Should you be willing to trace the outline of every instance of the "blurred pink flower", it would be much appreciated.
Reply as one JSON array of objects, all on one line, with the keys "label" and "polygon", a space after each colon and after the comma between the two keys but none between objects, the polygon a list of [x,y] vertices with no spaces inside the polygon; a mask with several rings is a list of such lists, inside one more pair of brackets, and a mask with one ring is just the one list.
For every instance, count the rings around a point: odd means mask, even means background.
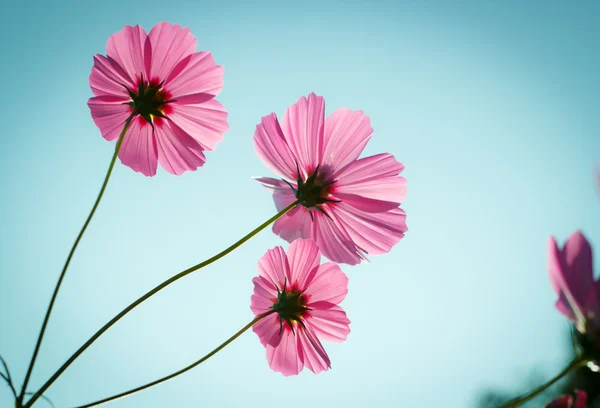
[{"label": "blurred pink flower", "polygon": [[254,293],[251,298],[251,309],[256,316],[274,309],[278,311],[266,317],[253,326],[253,330],[258,336],[266,351],[268,363],[272,369],[286,376],[298,374],[305,366],[316,374],[331,367],[330,360],[319,339],[334,342],[343,342],[350,331],[350,322],[342,308],[338,304],[346,297],[348,280],[337,264],[331,262],[320,264],[320,250],[312,240],[296,239],[290,246],[286,255],[282,247],[278,246],[268,251],[259,261],[259,275],[253,279]]},{"label": "blurred pink flower", "polygon": [[128,117],[134,116],[119,152],[120,162],[147,176],[155,176],[158,162],[170,173],[179,175],[188,170],[193,171],[205,163],[204,150],[214,150],[228,128],[227,113],[223,106],[214,98],[223,87],[223,68],[217,65],[209,52],[196,52],[196,39],[187,28],[163,22],[156,25],[148,34],[139,26],[126,26],[119,32],[110,36],[106,46],[106,56],[95,55],[89,83],[94,95],[88,102],[92,117],[104,138],[110,141],[117,139]]},{"label": "blurred pink flower", "polygon": [[390,154],[385,153],[358,159],[371,136],[373,130],[368,117],[361,111],[353,111],[347,108],[340,108],[325,118],[325,106],[324,99],[312,93],[307,98],[303,97],[288,108],[279,122],[275,113],[263,117],[255,132],[254,145],[259,158],[272,170],[285,180],[258,177],[258,181],[273,192],[276,207],[279,211],[299,198],[301,204],[276,221],[273,227],[274,232],[290,243],[297,237],[314,239],[326,257],[333,261],[355,265],[365,258],[365,254],[376,255],[386,253],[402,238],[407,230],[405,213],[399,206],[406,194],[406,180],[399,175],[405,167]]},{"label": "blurred pink flower", "polygon": [[568,239],[562,250],[558,248],[556,241],[552,236],[549,240],[549,274],[552,287],[559,297],[556,303],[557,309],[573,322],[579,332],[584,333],[588,331],[600,329],[600,304],[599,300],[600,288],[600,280],[594,282],[594,276],[592,258],[592,250],[589,243],[580,231],[576,231]]},{"label": "blurred pink flower", "polygon": [[545,408],[585,408],[587,405],[587,394],[583,391],[579,390],[575,390],[575,397],[568,395],[562,396],[555,399],[548,404],[547,404]]}]

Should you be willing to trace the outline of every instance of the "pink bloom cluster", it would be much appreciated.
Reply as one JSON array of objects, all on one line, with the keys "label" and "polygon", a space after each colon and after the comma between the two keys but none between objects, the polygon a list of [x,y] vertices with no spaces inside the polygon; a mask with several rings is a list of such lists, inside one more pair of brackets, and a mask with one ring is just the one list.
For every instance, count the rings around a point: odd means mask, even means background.
[{"label": "pink bloom cluster", "polygon": [[[297,374],[305,367],[317,374],[332,366],[320,339],[339,343],[347,338],[350,322],[340,304],[347,294],[348,279],[337,263],[356,265],[371,255],[387,254],[403,237],[407,229],[405,211],[399,207],[406,196],[406,180],[400,175],[405,167],[388,152],[360,158],[373,133],[369,117],[359,110],[340,108],[325,116],[325,98],[311,93],[287,108],[280,120],[274,112],[262,118],[254,133],[254,147],[259,158],[281,179],[262,177],[257,180],[271,191],[278,212],[295,203],[293,208],[274,222],[273,232],[290,243],[287,253],[278,245],[259,259],[259,275],[253,280],[254,288],[250,306],[253,313],[262,318],[252,327],[266,350],[269,367],[287,376]],[[114,140],[124,134],[118,155],[122,163],[147,176],[154,176],[159,162],[166,171],[177,175],[197,169],[205,163],[204,150],[214,150],[229,127],[226,110],[215,98],[223,86],[223,68],[217,65],[209,52],[196,52],[196,38],[184,27],[160,22],[148,34],[140,26],[128,27],[109,37],[105,55],[95,55],[89,83],[94,95],[88,102],[92,117],[104,138]],[[549,243],[549,276],[558,298],[556,306],[582,334],[600,332],[600,280],[594,280],[591,247],[581,232],[575,232],[561,250],[552,236]],[[548,407],[582,408],[586,403],[586,393],[578,392],[575,399],[567,395],[554,401]],[[321,254],[333,262],[320,263]]]},{"label": "pink bloom cluster", "polygon": [[267,359],[271,368],[287,376],[299,373],[304,366],[316,373],[330,368],[329,359],[318,338],[336,342],[345,340],[350,328],[345,312],[338,306],[347,293],[347,278],[335,263],[319,264],[320,251],[332,261],[354,265],[365,259],[365,254],[382,254],[388,252],[406,233],[405,213],[399,206],[406,194],[406,180],[399,175],[405,167],[388,153],[358,159],[373,131],[364,112],[340,108],[325,118],[325,100],[312,93],[288,107],[280,123],[274,113],[264,117],[256,128],[254,144],[258,157],[283,179],[258,178],[259,182],[272,191],[276,208],[280,211],[296,201],[297,206],[274,223],[273,231],[291,244],[287,256],[280,246],[270,251],[259,261],[259,276],[255,278],[251,309],[258,316],[272,310],[278,311],[253,327],[267,351]]},{"label": "pink bloom cluster", "polygon": [[[315,373],[327,370],[332,365],[319,339],[336,342],[344,341],[348,335],[350,322],[339,304],[346,296],[348,279],[335,262],[356,265],[368,255],[385,254],[400,241],[407,230],[405,212],[399,207],[406,194],[406,180],[399,175],[405,167],[388,153],[359,158],[373,132],[369,118],[361,112],[341,107],[325,118],[325,100],[312,93],[287,108],[280,122],[274,113],[264,117],[256,128],[254,143],[258,156],[283,179],[259,178],[260,183],[272,190],[276,208],[280,211],[294,202],[295,207],[275,222],[272,231],[291,243],[287,253],[280,246],[270,250],[259,260],[259,276],[255,278],[250,309],[258,316],[269,314],[252,327],[267,350],[267,359],[272,369],[286,375],[298,374],[305,366]],[[209,52],[196,52],[196,39],[187,29],[167,23],[159,23],[148,34],[139,26],[128,26],[110,37],[106,46],[106,55],[95,55],[89,82],[94,96],[88,102],[92,117],[104,138],[114,140],[124,133],[118,154],[122,163],[147,176],[154,176],[159,162],[166,171],[177,175],[197,169],[205,163],[204,151],[214,149],[228,129],[227,112],[215,98],[223,86],[223,68],[216,64]],[[334,262],[320,263],[321,253]]]},{"label": "pink bloom cluster", "polygon": [[[277,211],[294,206],[273,223],[273,232],[290,243],[287,252],[278,245],[259,259],[250,309],[259,318],[252,328],[265,348],[269,367],[286,376],[299,374],[305,367],[315,373],[328,370],[332,364],[320,340],[344,342],[350,331],[350,321],[340,305],[348,293],[348,278],[337,263],[355,265],[373,255],[387,254],[404,236],[407,229],[405,211],[400,207],[406,195],[406,180],[401,175],[405,167],[389,152],[360,158],[373,133],[369,117],[359,110],[340,108],[325,116],[325,98],[311,93],[288,107],[280,119],[273,113],[262,117],[254,132],[254,147],[258,156],[279,178],[261,177],[256,180],[272,192]],[[226,110],[215,98],[223,86],[223,68],[216,64],[210,52],[196,52],[196,39],[187,28],[163,22],[147,33],[139,26],[128,26],[110,37],[106,45],[106,55],[95,55],[89,81],[94,96],[88,102],[92,117],[104,138],[110,141],[121,138],[117,144],[118,156],[123,164],[147,176],[155,176],[159,162],[168,173],[179,175],[203,166],[206,160],[204,150],[214,150],[229,128]],[[576,231],[560,249],[553,236],[549,242],[549,273],[551,284],[558,297],[556,306],[595,347],[600,347],[600,280],[594,280],[591,246],[581,232]],[[574,396],[562,396],[548,404],[546,408],[584,408],[587,403],[587,393],[577,390]],[[321,263],[321,253],[332,262]],[[600,171],[596,180],[600,187]]]}]

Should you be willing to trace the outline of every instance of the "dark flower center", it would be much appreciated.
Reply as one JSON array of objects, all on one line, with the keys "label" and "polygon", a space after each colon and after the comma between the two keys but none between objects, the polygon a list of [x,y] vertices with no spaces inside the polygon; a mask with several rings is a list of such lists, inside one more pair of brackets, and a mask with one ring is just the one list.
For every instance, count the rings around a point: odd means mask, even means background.
[{"label": "dark flower center", "polygon": [[166,118],[165,111],[166,105],[172,100],[169,100],[169,94],[162,89],[163,82],[159,83],[157,81],[146,81],[142,78],[139,82],[137,90],[133,91],[127,88],[127,90],[132,100],[128,104],[133,110],[133,116],[140,116],[148,123],[153,125],[154,121],[154,118]]},{"label": "dark flower center", "polygon": [[294,192],[295,196],[303,206],[309,209],[313,208],[329,216],[328,214],[324,212],[320,205],[327,203],[338,203],[342,201],[329,198],[330,196],[330,188],[338,180],[328,180],[324,174],[319,172],[319,165],[304,181],[297,165],[297,188],[295,188],[288,182],[284,180]]},{"label": "dark flower center", "polygon": [[298,324],[303,325],[302,318],[309,309],[306,305],[306,296],[302,293],[305,291],[300,291],[293,289],[286,289],[286,283],[284,283],[283,289],[281,292],[277,287],[278,294],[276,303],[271,306],[278,314],[280,325],[280,335],[283,330],[283,322],[285,321],[293,332],[294,331],[293,322],[297,322]]}]

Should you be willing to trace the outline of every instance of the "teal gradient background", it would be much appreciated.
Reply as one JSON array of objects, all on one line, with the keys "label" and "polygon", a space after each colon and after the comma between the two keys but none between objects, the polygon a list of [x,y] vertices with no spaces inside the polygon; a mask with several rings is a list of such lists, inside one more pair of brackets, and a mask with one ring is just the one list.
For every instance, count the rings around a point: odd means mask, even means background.
[{"label": "teal gradient background", "polygon": [[[274,111],[279,115],[301,96],[313,91],[326,98],[326,114],[343,105],[369,114],[375,133],[363,155],[389,151],[406,166],[408,234],[389,254],[371,258],[371,264],[342,268],[350,277],[350,292],[343,304],[353,324],[346,343],[326,345],[333,369],[315,376],[307,370],[288,379],[270,370],[258,337],[250,331],[205,364],[172,381],[111,405],[115,407],[464,407],[473,406],[484,389],[524,389],[533,373],[540,382],[562,369],[567,359],[566,321],[556,310],[546,271],[548,237],[553,233],[561,243],[579,227],[596,246],[600,245],[600,200],[594,176],[600,165],[600,3],[591,0],[567,1],[450,0],[257,2],[123,1],[8,2],[0,15],[1,73],[0,228],[0,352],[8,361],[18,384],[22,381],[58,273],[100,187],[113,150],[93,124],[86,103],[91,94],[87,81],[94,53],[104,53],[107,37],[127,24],[150,28],[163,20],[189,27],[198,39],[199,49],[212,51],[217,62],[225,67],[225,89],[218,97],[228,110],[231,129],[200,170],[177,177],[162,172],[149,179],[118,163],[102,203],[75,256],[54,310],[30,385],[33,392],[100,326],[140,295],[168,277],[215,254],[275,213],[271,197],[250,176],[274,176],[253,153],[252,136],[261,117]],[[249,304],[258,259],[270,247],[287,244],[267,230],[223,260],[169,287],[119,322],[79,358],[47,393],[58,408],[75,406],[125,390],[177,370],[207,353],[252,319]],[[0,407],[12,406],[9,389],[1,385]]]}]

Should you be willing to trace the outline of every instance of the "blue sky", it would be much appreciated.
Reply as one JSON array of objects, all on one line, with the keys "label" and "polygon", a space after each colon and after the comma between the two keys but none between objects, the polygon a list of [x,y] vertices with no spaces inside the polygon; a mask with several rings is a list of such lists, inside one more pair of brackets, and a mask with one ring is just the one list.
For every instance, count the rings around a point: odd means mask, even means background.
[{"label": "blue sky", "polygon": [[[600,167],[600,53],[600,5],[592,0],[562,1],[456,0],[253,2],[229,1],[107,2],[12,2],[0,14],[3,90],[0,106],[4,119],[0,157],[0,349],[18,382],[22,381],[51,292],[69,249],[98,192],[114,146],[103,139],[92,122],[86,103],[91,94],[87,81],[94,53],[104,53],[107,37],[127,24],[150,28],[160,20],[182,24],[198,37],[199,50],[209,50],[225,69],[225,88],[218,98],[228,109],[231,129],[202,169],[176,178],[163,171],[149,179],[118,163],[99,209],[76,254],[61,290],[30,385],[39,386],[98,328],[138,296],[170,276],[213,255],[274,214],[272,199],[250,176],[273,176],[253,152],[252,135],[260,117],[275,111],[279,115],[301,96],[313,92],[326,97],[326,114],[343,105],[370,115],[374,134],[363,155],[390,152],[407,167],[408,193],[405,203],[409,233],[389,254],[371,258],[371,264],[342,268],[350,276],[350,292],[343,304],[353,324],[346,343],[325,345],[333,363],[330,372],[286,378],[270,370],[257,336],[249,332],[208,362],[175,380],[111,405],[117,407],[205,406],[210,407],[310,406],[471,407],[486,388],[521,389],[532,377],[541,381],[562,369],[568,357],[565,320],[553,307],[555,299],[546,276],[546,244],[551,233],[562,242],[578,228],[597,246],[600,241],[600,202],[593,173]],[[249,304],[258,259],[273,245],[288,245],[267,230],[225,259],[170,287],[132,313],[96,342],[47,392],[57,407],[70,407],[104,397],[171,373],[205,354],[252,319]],[[1,387],[0,406],[11,405],[9,390]]]}]

